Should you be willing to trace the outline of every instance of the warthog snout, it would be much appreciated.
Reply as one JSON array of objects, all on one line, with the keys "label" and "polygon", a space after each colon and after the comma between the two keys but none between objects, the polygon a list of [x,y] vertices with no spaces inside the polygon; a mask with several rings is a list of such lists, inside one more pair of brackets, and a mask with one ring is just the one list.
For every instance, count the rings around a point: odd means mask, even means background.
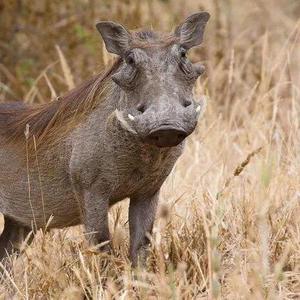
[{"label": "warthog snout", "polygon": [[136,109],[120,111],[116,110],[115,113],[118,120],[121,124],[123,128],[140,138],[143,143],[154,145],[161,148],[164,147],[173,147],[178,145],[193,132],[197,124],[199,117],[205,106],[205,97],[197,101],[200,102],[191,101],[187,106],[185,101],[184,104],[178,104],[179,101],[169,101],[161,99],[154,101],[150,107],[145,108],[143,112]]},{"label": "warthog snout", "polygon": [[129,120],[131,117],[131,123],[136,129],[137,133],[145,143],[161,147],[174,147],[181,143],[187,136],[191,134],[196,126],[198,117],[199,115],[196,109],[198,107],[192,99],[181,100],[176,97],[168,96],[164,96],[151,100],[151,105],[144,106],[143,112],[132,113],[137,117],[129,116]]},{"label": "warthog snout", "polygon": [[182,130],[168,126],[163,126],[153,131],[145,138],[145,142],[149,144],[155,145],[159,147],[171,147],[176,146],[179,144],[187,137],[188,133],[183,130]]}]

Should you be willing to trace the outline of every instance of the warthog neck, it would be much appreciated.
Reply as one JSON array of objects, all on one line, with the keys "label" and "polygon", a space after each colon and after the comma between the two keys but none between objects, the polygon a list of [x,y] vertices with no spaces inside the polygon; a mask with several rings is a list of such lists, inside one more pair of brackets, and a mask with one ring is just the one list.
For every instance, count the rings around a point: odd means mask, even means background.
[{"label": "warthog neck", "polygon": [[106,186],[110,189],[111,197],[112,202],[128,197],[144,189],[145,191],[149,189],[155,190],[159,188],[162,183],[170,172],[181,153],[182,153],[183,143],[175,147],[165,148],[158,148],[157,146],[145,144],[137,135],[124,129],[115,115],[115,111],[118,107],[118,100],[116,96],[121,94],[118,90],[115,90],[104,103],[92,112],[88,119],[76,130],[72,134],[72,141],[73,149],[70,163],[71,173],[76,182],[80,183],[81,188],[88,189],[97,182]]}]

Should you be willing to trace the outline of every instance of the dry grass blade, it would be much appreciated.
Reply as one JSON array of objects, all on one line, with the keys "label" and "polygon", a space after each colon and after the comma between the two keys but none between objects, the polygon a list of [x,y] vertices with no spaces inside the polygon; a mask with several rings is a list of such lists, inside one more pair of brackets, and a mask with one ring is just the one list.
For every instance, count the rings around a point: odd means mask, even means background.
[{"label": "dry grass blade", "polygon": [[217,200],[222,195],[225,189],[229,187],[230,184],[234,177],[236,177],[240,175],[248,164],[249,164],[251,159],[263,149],[263,147],[260,147],[248,154],[246,159],[236,167],[233,173],[233,175],[226,179],[224,186],[221,191],[217,194]]},{"label": "dry grass blade", "polygon": [[57,45],[55,46],[59,56],[59,58],[64,76],[65,80],[69,90],[73,89],[75,86],[74,80],[73,77],[71,70],[63,53],[59,45]]},{"label": "dry grass blade", "polygon": [[259,148],[255,150],[249,154],[248,155],[246,159],[238,166],[237,167],[234,172],[234,176],[239,176],[247,165],[250,163],[251,158],[260,152],[263,148],[264,147],[259,147]]}]

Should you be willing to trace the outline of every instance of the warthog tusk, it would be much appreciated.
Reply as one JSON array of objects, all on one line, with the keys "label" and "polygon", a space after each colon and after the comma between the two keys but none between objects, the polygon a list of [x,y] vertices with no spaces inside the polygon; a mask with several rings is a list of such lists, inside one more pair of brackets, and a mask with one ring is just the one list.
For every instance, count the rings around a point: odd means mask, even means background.
[{"label": "warthog tusk", "polygon": [[[116,117],[120,123],[123,128],[128,131],[136,135],[137,133],[135,129],[130,126],[123,116],[123,113],[117,109],[116,108],[115,113]],[[129,118],[129,115],[128,116]]]},{"label": "warthog tusk", "polygon": [[130,114],[128,114],[128,118],[132,121],[136,120],[135,119],[135,117]]},{"label": "warthog tusk", "polygon": [[198,118],[202,117],[206,109],[207,103],[207,97],[203,95],[204,96],[201,96],[198,102],[198,107],[196,108],[196,112],[198,115],[199,113]]}]

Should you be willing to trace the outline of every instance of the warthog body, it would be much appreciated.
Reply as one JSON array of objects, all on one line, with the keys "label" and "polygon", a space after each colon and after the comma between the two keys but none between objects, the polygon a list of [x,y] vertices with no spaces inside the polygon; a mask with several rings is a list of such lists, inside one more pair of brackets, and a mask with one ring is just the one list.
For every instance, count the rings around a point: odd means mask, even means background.
[{"label": "warthog body", "polygon": [[110,69],[95,77],[62,98],[45,105],[30,107],[22,103],[0,104],[0,209],[5,219],[5,227],[0,239],[0,259],[13,250],[16,243],[22,240],[23,236],[31,230],[44,227],[51,216],[50,228],[60,228],[84,223],[89,240],[97,244],[110,240],[108,225],[108,211],[110,206],[125,198],[130,197],[129,217],[130,233],[130,257],[134,265],[147,243],[147,233],[151,233],[155,215],[160,188],[182,152],[184,138],[194,130],[201,107],[193,100],[192,87],[197,77],[204,71],[199,64],[192,65],[184,55],[188,49],[201,43],[205,26],[209,17],[208,13],[199,13],[191,16],[177,28],[174,34],[166,36],[151,32],[139,32],[131,33],[122,26],[112,22],[101,22],[96,25],[103,38],[108,51],[120,56]]}]

